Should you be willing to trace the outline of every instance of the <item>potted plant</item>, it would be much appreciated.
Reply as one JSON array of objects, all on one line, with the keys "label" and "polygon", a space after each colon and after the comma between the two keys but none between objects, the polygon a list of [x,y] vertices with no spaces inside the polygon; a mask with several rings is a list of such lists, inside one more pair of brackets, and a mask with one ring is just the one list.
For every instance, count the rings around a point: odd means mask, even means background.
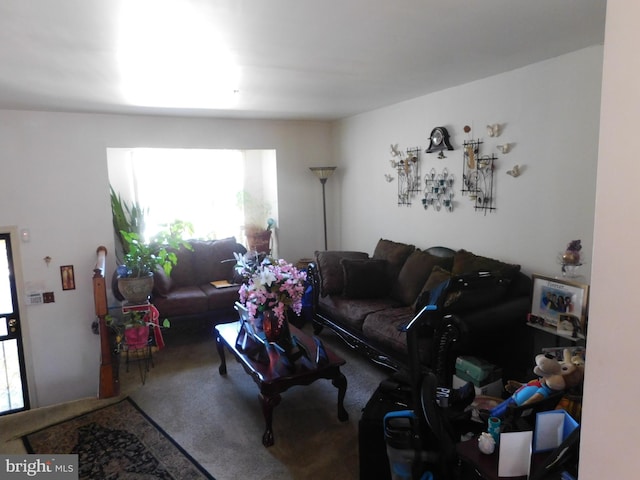
[{"label": "potted plant", "polygon": [[[149,337],[149,328],[156,325],[152,322],[147,321],[147,312],[139,310],[132,310],[123,313],[122,318],[115,318],[110,315],[105,316],[106,323],[115,333],[115,348],[116,352],[120,352],[125,344],[130,349],[142,348],[148,345]],[[162,325],[165,329],[170,327],[170,323],[168,319],[164,319]]]},{"label": "potted plant", "polygon": [[120,292],[130,304],[138,304],[145,303],[150,295],[153,288],[153,275],[156,270],[161,269],[169,276],[172,270],[177,263],[177,257],[174,251],[182,247],[192,249],[191,245],[182,239],[184,232],[190,229],[188,224],[180,221],[173,222],[167,231],[162,231],[152,238],[150,242],[145,242],[138,233],[121,230],[120,235],[126,247],[123,262],[118,271],[118,288]]},{"label": "potted plant", "polygon": [[116,193],[112,186],[110,186],[110,193],[113,227],[121,247],[124,254],[128,253],[128,244],[123,238],[121,231],[136,233],[142,237],[145,226],[145,217],[149,214],[149,209],[141,207],[137,202],[132,202],[130,205],[123,201],[120,195]]},{"label": "potted plant", "polygon": [[270,254],[271,250],[270,246],[271,242],[272,231],[275,226],[275,220],[269,217],[271,210],[270,205],[260,200],[246,191],[238,193],[238,205],[244,212],[245,220],[244,231],[247,241],[247,250],[254,252]]},{"label": "potted plant", "polygon": [[191,250],[190,244],[183,240],[184,234],[193,232],[192,226],[188,223],[178,220],[170,224],[166,230],[160,232],[148,242],[144,240],[143,235],[145,224],[145,218],[149,212],[149,208],[145,209],[135,202],[128,204],[115,191],[110,185],[110,193],[113,225],[123,253],[123,258],[117,270],[112,287],[115,296],[120,300],[126,300],[130,304],[139,304],[146,303],[154,286],[153,272],[161,268],[168,276],[177,262],[177,257],[171,249],[178,250],[181,246]]}]

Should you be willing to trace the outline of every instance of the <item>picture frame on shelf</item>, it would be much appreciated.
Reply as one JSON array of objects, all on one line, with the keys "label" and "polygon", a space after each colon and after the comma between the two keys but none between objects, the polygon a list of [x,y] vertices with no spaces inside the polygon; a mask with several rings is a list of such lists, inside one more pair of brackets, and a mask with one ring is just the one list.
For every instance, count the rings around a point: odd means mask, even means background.
[{"label": "picture frame on shelf", "polygon": [[587,328],[589,289],[588,285],[563,279],[549,277],[533,273],[532,300],[531,313],[528,318],[530,322],[549,328],[556,329],[559,334],[575,338],[585,339]]}]

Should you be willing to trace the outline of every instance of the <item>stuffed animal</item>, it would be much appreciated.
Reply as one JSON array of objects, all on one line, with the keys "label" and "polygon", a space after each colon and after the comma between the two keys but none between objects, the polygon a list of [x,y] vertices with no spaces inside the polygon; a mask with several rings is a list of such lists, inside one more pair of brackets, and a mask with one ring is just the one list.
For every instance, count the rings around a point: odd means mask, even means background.
[{"label": "stuffed animal", "polygon": [[490,411],[490,416],[503,417],[510,405],[520,406],[532,403],[548,397],[552,394],[580,385],[584,377],[584,360],[578,355],[572,357],[569,350],[565,349],[563,353],[563,362],[558,361],[552,354],[541,354],[536,356],[534,373],[540,377],[525,384],[509,380],[504,388],[513,395]]}]

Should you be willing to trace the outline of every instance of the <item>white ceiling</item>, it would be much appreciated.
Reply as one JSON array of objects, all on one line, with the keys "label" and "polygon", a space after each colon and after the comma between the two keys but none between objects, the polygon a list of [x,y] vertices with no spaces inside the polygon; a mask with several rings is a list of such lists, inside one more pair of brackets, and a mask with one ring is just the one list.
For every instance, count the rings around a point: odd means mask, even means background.
[{"label": "white ceiling", "polygon": [[[1,0],[0,5],[0,108],[89,112],[163,114],[220,117],[302,119],[337,119],[486,77],[603,42],[606,0],[129,0]],[[232,108],[216,102],[216,83],[227,75],[213,70],[226,59],[236,65],[223,70],[238,73],[237,82],[218,87],[236,103]],[[135,77],[141,87],[130,84]],[[132,16],[135,9],[143,15]]]}]

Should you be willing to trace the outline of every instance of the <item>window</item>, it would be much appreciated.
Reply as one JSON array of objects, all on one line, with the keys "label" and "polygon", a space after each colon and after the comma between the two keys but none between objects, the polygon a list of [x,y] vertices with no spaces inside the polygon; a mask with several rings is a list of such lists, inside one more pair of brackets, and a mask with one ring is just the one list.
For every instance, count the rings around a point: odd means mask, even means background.
[{"label": "window", "polygon": [[249,223],[260,223],[266,227],[267,218],[277,218],[277,190],[275,150],[237,150],[138,148],[109,148],[107,152],[110,182],[116,192],[128,203],[135,202],[147,209],[145,238],[149,238],[169,223],[178,220],[191,223],[194,228],[193,237],[214,239],[235,236],[240,242],[244,242],[243,226]]}]

